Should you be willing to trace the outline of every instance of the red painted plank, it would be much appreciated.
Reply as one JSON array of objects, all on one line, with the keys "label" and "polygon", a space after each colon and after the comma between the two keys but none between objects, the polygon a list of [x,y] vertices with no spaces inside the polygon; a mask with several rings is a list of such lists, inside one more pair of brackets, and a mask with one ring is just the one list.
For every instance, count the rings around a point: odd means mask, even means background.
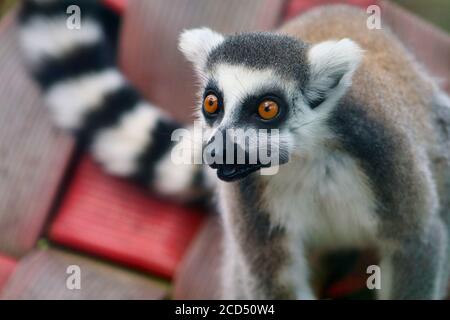
[{"label": "red painted plank", "polygon": [[288,2],[285,13],[285,18],[288,19],[293,17],[307,10],[320,5],[335,4],[348,4],[358,6],[365,8],[373,4],[377,4],[378,0],[292,0]]},{"label": "red painted plank", "polygon": [[51,226],[49,234],[51,240],[75,248],[166,277],[172,277],[189,244],[204,220],[204,216],[198,209],[185,207],[157,199],[145,190],[126,181],[109,176],[101,171],[87,155],[81,162],[75,174],[58,215]]},{"label": "red painted plank", "polygon": [[128,0],[103,0],[106,6],[110,7],[118,13],[123,14],[128,4]]},{"label": "red painted plank", "polygon": [[4,256],[0,255],[0,293],[13,271],[16,265],[16,261],[14,259]]}]

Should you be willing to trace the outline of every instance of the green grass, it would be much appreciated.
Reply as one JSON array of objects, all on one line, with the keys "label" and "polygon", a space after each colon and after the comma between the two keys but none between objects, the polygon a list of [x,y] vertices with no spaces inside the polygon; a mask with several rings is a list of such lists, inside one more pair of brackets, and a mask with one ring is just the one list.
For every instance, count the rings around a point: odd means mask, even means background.
[{"label": "green grass", "polygon": [[17,0],[0,0],[0,19],[2,18],[4,14],[10,10],[13,6],[15,4],[19,1]]},{"label": "green grass", "polygon": [[450,32],[450,0],[390,0],[396,3],[419,16],[431,22],[442,29]]}]

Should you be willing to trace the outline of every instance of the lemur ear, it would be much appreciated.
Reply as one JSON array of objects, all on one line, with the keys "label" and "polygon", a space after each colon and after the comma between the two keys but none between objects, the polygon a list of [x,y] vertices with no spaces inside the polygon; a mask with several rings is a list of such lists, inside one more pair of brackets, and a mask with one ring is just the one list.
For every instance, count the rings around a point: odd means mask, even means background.
[{"label": "lemur ear", "polygon": [[224,36],[206,27],[204,28],[192,29],[183,31],[180,36],[179,41],[179,48],[188,60],[193,63],[195,67],[198,71],[202,71],[204,69],[209,53],[223,41],[224,41]]},{"label": "lemur ear", "polygon": [[351,84],[353,74],[361,62],[363,51],[355,42],[349,39],[343,39],[338,41],[325,41],[312,46],[309,50],[308,54],[308,58],[310,70],[310,78],[307,87],[305,91],[305,95],[312,108],[317,107],[327,100],[332,98],[339,99],[345,92]]}]

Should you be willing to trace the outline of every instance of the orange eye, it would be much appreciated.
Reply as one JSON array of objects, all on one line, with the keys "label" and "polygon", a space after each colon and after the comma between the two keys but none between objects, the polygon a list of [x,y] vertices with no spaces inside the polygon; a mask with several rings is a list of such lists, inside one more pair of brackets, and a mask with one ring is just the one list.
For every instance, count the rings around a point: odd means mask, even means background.
[{"label": "orange eye", "polygon": [[277,103],[271,100],[264,100],[258,107],[258,113],[261,118],[265,120],[270,120],[276,117],[279,111],[279,108]]},{"label": "orange eye", "polygon": [[218,104],[218,99],[214,94],[210,94],[204,98],[203,107],[206,113],[212,114],[216,113],[219,107]]}]

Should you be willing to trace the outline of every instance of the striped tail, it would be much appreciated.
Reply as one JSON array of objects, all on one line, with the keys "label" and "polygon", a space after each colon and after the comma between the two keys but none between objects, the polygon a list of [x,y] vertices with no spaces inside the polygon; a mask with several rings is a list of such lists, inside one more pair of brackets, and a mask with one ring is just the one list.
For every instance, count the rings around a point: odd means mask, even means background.
[{"label": "striped tail", "polygon": [[[44,98],[57,125],[74,133],[84,142],[88,144],[95,159],[111,174],[132,179],[152,189],[161,194],[189,201],[203,195],[203,175],[201,165],[188,164],[182,165],[173,163],[170,156],[175,143],[171,141],[171,133],[181,126],[164,114],[161,110],[145,100],[117,68],[113,38],[108,32],[117,26],[106,25],[113,19],[105,19],[105,10],[98,1],[88,0],[25,0],[20,15],[20,38],[26,62],[36,80],[42,89]],[[81,14],[81,22],[79,30],[68,28],[68,6],[77,5]]]}]

